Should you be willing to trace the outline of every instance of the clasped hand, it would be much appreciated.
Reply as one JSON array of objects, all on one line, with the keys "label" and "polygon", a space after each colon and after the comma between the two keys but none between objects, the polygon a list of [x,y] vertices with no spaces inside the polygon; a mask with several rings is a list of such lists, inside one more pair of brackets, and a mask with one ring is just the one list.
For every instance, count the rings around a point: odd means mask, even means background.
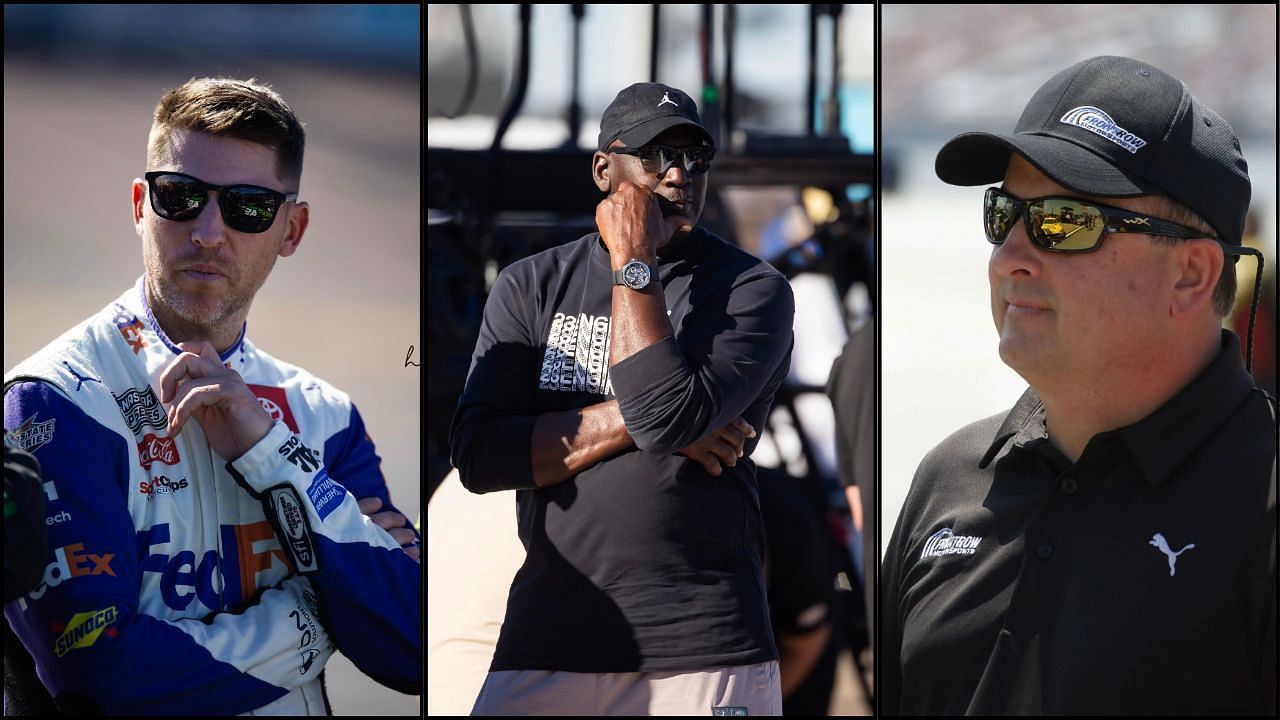
[{"label": "clasped hand", "polygon": [[678,452],[702,465],[710,475],[717,477],[723,473],[723,467],[736,467],[737,460],[743,456],[745,443],[747,439],[756,435],[755,429],[740,416],[721,428],[712,432]]},{"label": "clasped hand", "polygon": [[184,351],[165,368],[159,379],[161,403],[169,405],[167,412],[170,437],[176,437],[189,418],[194,418],[202,429],[212,449],[220,456],[231,462],[238,459],[267,435],[274,422],[239,374],[223,364],[210,341],[187,341],[177,345]]},{"label": "clasped hand", "polygon": [[595,219],[603,241],[613,259],[624,263],[634,258],[649,262],[655,257],[657,249],[666,244],[677,232],[691,230],[692,224],[687,218],[677,215],[663,216],[656,194],[650,189],[625,180],[619,185],[618,189],[599,203],[596,210]]}]

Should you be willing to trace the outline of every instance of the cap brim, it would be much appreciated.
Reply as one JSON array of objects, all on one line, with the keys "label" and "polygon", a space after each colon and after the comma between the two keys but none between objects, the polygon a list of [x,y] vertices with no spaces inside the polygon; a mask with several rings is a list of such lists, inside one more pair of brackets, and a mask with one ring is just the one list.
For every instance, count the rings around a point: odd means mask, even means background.
[{"label": "cap brim", "polygon": [[708,144],[715,145],[714,141],[706,130],[701,126],[689,119],[678,115],[659,117],[644,123],[621,134],[617,138],[626,147],[638,147],[647,144],[664,131],[677,126],[688,125],[700,132]]},{"label": "cap brim", "polygon": [[1005,175],[1011,152],[1016,152],[1056,183],[1075,192],[1103,197],[1131,197],[1164,192],[1157,187],[1133,175],[1124,173],[1088,149],[1057,137],[1025,134],[1009,135],[975,132],[962,134],[945,143],[936,157],[935,172],[940,179],[949,184],[967,186],[990,184],[1002,181]]}]

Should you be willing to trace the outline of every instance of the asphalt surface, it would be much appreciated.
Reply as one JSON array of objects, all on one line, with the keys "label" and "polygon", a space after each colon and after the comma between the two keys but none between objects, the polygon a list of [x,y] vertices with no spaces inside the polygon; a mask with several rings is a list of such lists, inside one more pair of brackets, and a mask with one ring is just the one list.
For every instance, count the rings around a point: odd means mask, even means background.
[{"label": "asphalt surface", "polygon": [[[130,221],[130,182],[142,175],[152,111],[163,92],[194,76],[225,75],[268,82],[290,103],[306,127],[307,143],[300,198],[311,204],[311,224],[296,255],[280,260],[256,299],[248,321],[249,338],[276,357],[304,367],[352,396],[378,449],[394,503],[415,520],[421,509],[421,367],[404,365],[411,346],[413,362],[421,364],[420,189],[420,84],[416,78],[396,79],[291,63],[286,66],[240,57],[232,64],[176,56],[166,63],[36,60],[6,55],[4,66],[4,368],[9,368],[114,299],[142,274],[141,246]],[[336,654],[328,666],[328,693],[337,715],[419,715],[420,699],[383,688],[359,673],[346,659]]]}]

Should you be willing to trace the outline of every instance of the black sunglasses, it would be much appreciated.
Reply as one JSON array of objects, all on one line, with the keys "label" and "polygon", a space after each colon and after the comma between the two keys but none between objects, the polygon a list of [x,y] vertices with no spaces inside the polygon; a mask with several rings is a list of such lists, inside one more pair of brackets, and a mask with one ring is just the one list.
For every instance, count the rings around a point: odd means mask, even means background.
[{"label": "black sunglasses", "polygon": [[[1021,215],[1032,243],[1042,250],[1058,253],[1082,253],[1095,251],[1100,247],[1102,239],[1110,233],[1134,233],[1166,236],[1185,239],[1213,237],[1202,231],[1148,215],[1067,196],[1050,196],[1025,200],[1019,200],[993,186],[987,189],[984,200],[984,227],[988,241],[998,246],[1003,243]],[[1226,249],[1234,246],[1219,243]]]},{"label": "black sunglasses", "polygon": [[635,156],[639,158],[646,173],[651,173],[661,177],[679,160],[681,167],[691,175],[699,175],[707,172],[710,168],[710,164],[715,154],[715,146],[701,145],[679,148],[662,145],[651,144],[633,148],[610,148],[609,152]]},{"label": "black sunglasses", "polygon": [[235,231],[253,234],[264,232],[271,227],[280,208],[287,202],[297,198],[297,193],[283,193],[264,187],[245,184],[221,186],[205,182],[189,175],[168,171],[153,171],[145,173],[152,208],[160,217],[177,222],[194,220],[201,213],[208,201],[208,191],[213,190],[219,193],[218,203],[224,223]]}]

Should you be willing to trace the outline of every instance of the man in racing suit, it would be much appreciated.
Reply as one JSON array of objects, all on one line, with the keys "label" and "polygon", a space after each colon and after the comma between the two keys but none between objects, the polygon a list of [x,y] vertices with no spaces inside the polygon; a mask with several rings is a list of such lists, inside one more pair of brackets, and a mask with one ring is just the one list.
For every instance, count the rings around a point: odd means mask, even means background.
[{"label": "man in racing suit", "polygon": [[[5,374],[5,432],[37,457],[44,472],[49,547],[41,583],[5,608],[6,629],[5,670],[7,712],[146,714],[328,714],[322,670],[336,648],[372,679],[401,692],[421,693],[421,575],[411,526],[392,506],[373,445],[349,396],[305,371],[267,355],[245,337],[247,309],[276,260],[295,252],[308,222],[308,206],[294,201],[301,170],[303,128],[276,93],[253,82],[200,79],[168,93],[157,108],[148,151],[149,173],[132,184],[135,227],[143,242],[145,274],[116,300]],[[380,522],[364,516],[381,505]]]}]

